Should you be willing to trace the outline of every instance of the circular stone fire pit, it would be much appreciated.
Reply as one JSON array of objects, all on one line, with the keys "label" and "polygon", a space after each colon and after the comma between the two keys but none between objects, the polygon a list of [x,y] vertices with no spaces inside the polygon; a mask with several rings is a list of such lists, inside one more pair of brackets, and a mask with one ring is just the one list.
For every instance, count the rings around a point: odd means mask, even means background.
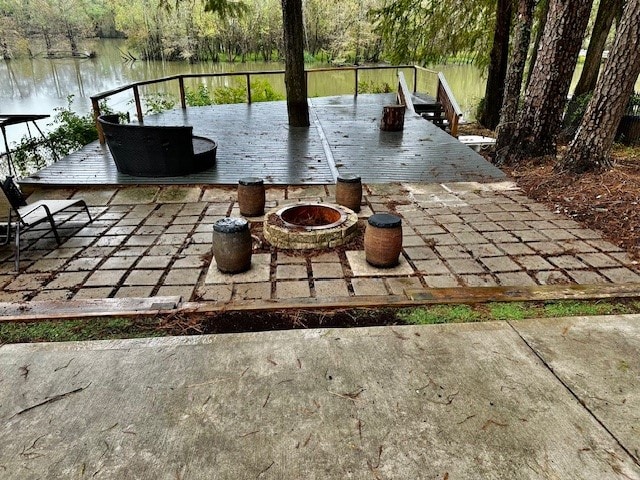
[{"label": "circular stone fire pit", "polygon": [[284,249],[315,249],[330,248],[344,244],[351,240],[357,233],[357,215],[351,210],[343,206],[317,203],[319,204],[296,204],[273,210],[267,213],[264,223],[264,237],[273,246]]}]

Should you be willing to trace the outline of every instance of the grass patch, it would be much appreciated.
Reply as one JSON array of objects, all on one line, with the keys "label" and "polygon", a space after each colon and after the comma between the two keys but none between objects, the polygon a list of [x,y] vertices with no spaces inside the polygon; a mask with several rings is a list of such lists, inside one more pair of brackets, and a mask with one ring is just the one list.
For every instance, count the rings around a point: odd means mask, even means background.
[{"label": "grass patch", "polygon": [[636,300],[622,300],[618,301],[564,301],[542,302],[493,302],[485,304],[465,305],[438,305],[425,307],[402,309],[397,312],[397,318],[402,323],[419,325],[485,321],[499,321],[522,320],[532,318],[549,318],[571,316],[585,316],[623,314],[640,313],[640,302]]},{"label": "grass patch", "polygon": [[604,315],[634,313],[637,312],[637,302],[635,307],[631,304],[604,302],[589,302],[567,301],[556,302],[545,304],[544,309],[544,316],[551,317],[573,316],[596,315]]},{"label": "grass patch", "polygon": [[408,324],[417,325],[470,322],[482,320],[481,314],[468,305],[436,305],[431,307],[425,307],[408,309],[404,309],[397,312],[398,319]]},{"label": "grass patch", "polygon": [[533,318],[539,316],[541,310],[535,305],[522,302],[506,303],[499,303],[495,302],[487,305],[488,312],[492,320],[520,320],[528,318]]},{"label": "grass patch", "polygon": [[41,321],[26,323],[0,323],[0,343],[45,342],[80,341],[84,340],[132,338],[159,336],[163,333],[155,329],[156,321],[147,319],[111,318],[85,319],[59,321]]}]

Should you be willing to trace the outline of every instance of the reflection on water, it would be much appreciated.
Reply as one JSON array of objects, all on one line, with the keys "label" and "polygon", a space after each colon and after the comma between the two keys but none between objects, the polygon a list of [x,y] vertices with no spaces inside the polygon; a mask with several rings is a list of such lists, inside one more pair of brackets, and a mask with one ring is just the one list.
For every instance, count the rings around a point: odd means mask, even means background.
[{"label": "reflection on water", "polygon": [[[282,64],[261,62],[245,63],[198,63],[149,61],[123,62],[122,53],[126,48],[123,40],[97,40],[86,46],[97,53],[96,58],[84,59],[22,59],[0,62],[0,113],[40,113],[54,115],[54,109],[67,105],[67,95],[74,95],[72,109],[83,114],[90,110],[89,96],[132,82],[184,73],[201,73],[266,70],[282,70]],[[485,79],[477,68],[471,65],[438,65],[430,68],[443,71],[467,119],[473,118],[477,104],[484,94]],[[326,72],[310,74],[308,80],[309,96],[323,96],[353,93],[355,80],[354,72]],[[376,84],[388,83],[394,90],[397,81],[396,70],[360,71],[359,80]],[[205,82],[209,89],[219,86],[230,86],[245,82],[242,78],[221,77],[213,79],[195,79],[184,83],[193,89],[201,82]],[[134,111],[131,93],[125,92],[111,99],[108,106],[117,111]],[[149,86],[147,91],[158,92],[168,92],[178,97],[178,85],[175,81],[160,85]],[[422,74],[418,80],[419,91],[432,93],[435,86],[434,79]],[[269,81],[276,91],[284,93],[284,80],[282,75],[267,75],[260,77]],[[17,126],[7,130],[11,140],[18,140],[26,131]],[[405,73],[411,87],[414,74],[408,69]],[[579,65],[574,78],[574,85],[583,66]]]}]

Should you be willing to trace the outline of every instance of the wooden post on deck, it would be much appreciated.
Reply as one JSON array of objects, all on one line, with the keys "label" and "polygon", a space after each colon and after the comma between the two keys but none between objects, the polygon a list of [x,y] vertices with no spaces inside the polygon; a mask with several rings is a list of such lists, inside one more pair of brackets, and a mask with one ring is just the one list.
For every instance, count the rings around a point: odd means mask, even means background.
[{"label": "wooden post on deck", "polygon": [[383,114],[380,125],[380,129],[384,131],[402,131],[404,124],[405,105],[401,104],[399,105],[388,105],[383,107]]}]

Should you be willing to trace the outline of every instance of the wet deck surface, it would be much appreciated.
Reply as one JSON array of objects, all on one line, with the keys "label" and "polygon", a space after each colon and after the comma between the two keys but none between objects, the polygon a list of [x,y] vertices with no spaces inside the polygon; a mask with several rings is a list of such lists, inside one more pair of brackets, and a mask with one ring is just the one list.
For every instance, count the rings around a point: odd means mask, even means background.
[{"label": "wet deck surface", "polygon": [[216,167],[201,173],[182,177],[142,178],[118,173],[106,146],[93,143],[32,176],[22,180],[23,184],[60,186],[69,185],[186,184],[234,184],[242,176],[259,176],[270,184],[331,184],[339,173],[359,174],[366,183],[384,183],[392,181],[433,182],[478,181],[503,180],[504,174],[471,149],[420,117],[406,115],[404,132],[381,132],[378,127],[383,105],[394,102],[394,94],[314,98],[310,100],[310,129],[288,127],[285,102],[221,105],[174,110],[145,118],[145,124],[176,125],[190,125],[194,127],[194,134],[211,138],[219,143]]}]

